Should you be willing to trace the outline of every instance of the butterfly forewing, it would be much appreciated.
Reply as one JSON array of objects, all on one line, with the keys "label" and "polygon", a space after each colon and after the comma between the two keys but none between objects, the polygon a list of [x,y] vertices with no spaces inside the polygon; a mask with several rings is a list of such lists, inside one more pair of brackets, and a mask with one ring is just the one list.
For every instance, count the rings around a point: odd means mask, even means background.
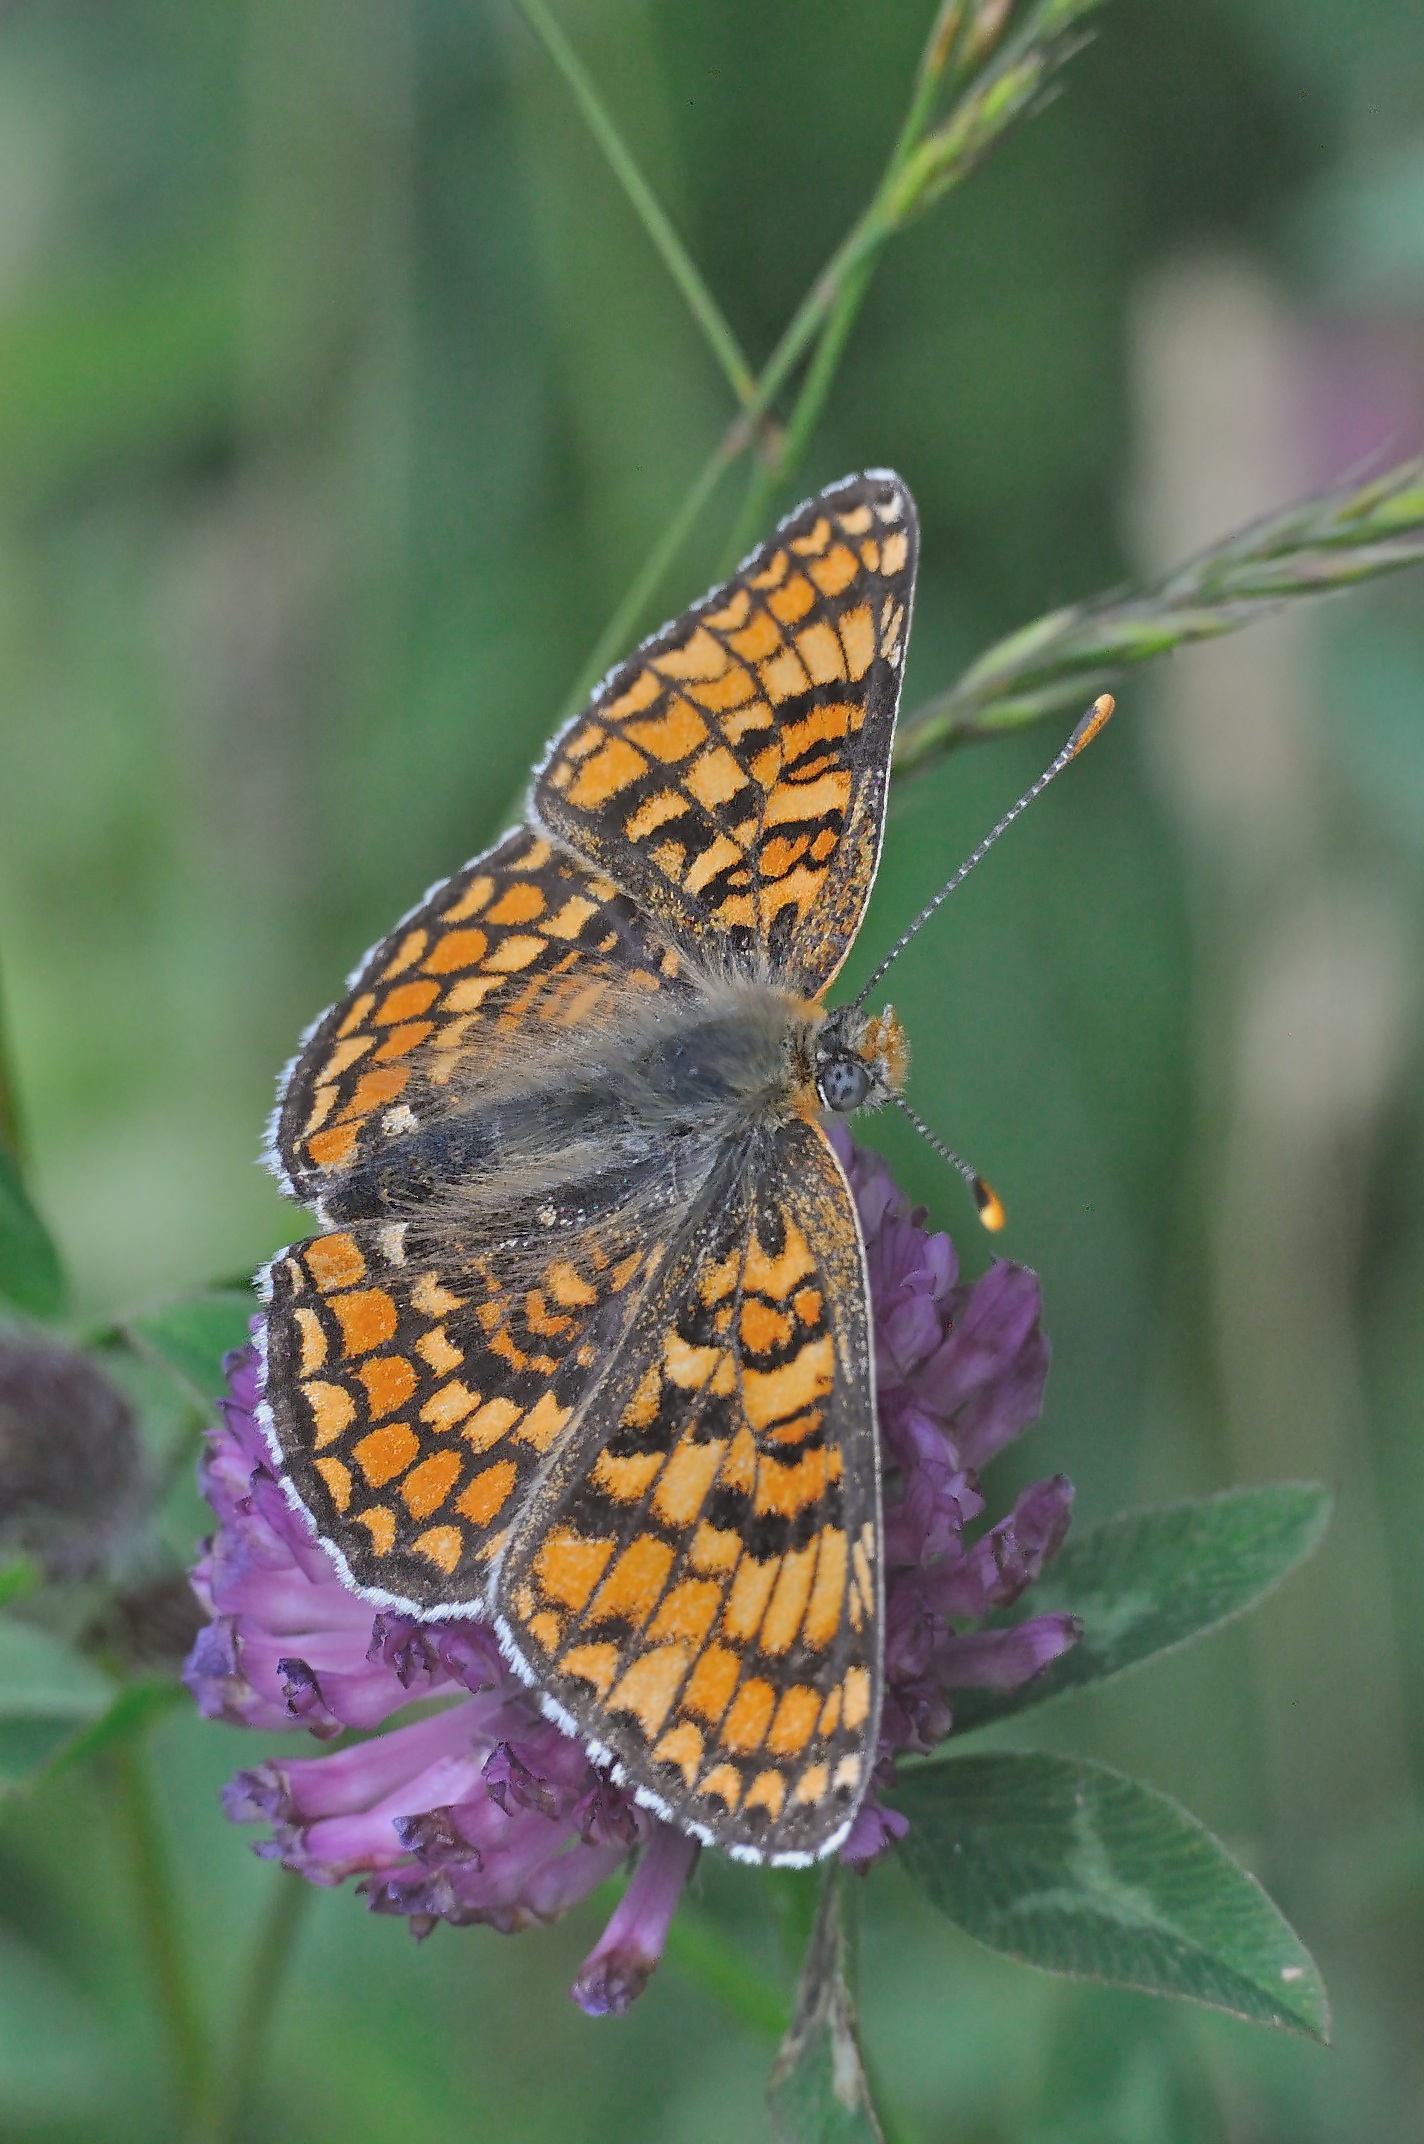
[{"label": "butterfly forewing", "polygon": [[837,973],[860,924],[879,860],[887,778],[918,550],[914,503],[897,477],[879,472],[851,479],[808,503],[730,580],[653,638],[602,685],[588,709],[558,738],[534,785],[531,806],[542,823],[607,872],[674,941],[814,997]]},{"label": "butterfly forewing", "polygon": [[334,1185],[419,1124],[456,1106],[473,1070],[486,1080],[512,1059],[530,1063],[534,1052],[607,1025],[627,1004],[679,989],[679,956],[651,922],[602,874],[538,832],[521,828],[439,887],[365,958],[345,997],[318,1023],[292,1070],[279,1105],[273,1143],[291,1189],[306,1200],[331,1196]]},{"label": "butterfly forewing", "polygon": [[880,1703],[880,1610],[878,1465],[864,1261],[853,1203],[840,1166],[818,1126],[798,1122],[750,1137],[743,1151],[726,1156],[633,1316],[622,1345],[513,1529],[498,1572],[497,1607],[525,1669],[585,1738],[613,1753],[631,1782],[678,1823],[748,1856],[796,1860],[825,1852],[859,1805],[873,1759]]}]

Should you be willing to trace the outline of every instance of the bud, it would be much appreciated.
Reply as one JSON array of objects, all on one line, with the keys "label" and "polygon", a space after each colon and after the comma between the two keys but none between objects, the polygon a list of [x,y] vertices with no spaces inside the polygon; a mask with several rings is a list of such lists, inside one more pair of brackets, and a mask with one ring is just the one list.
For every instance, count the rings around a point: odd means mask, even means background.
[{"label": "bud", "polygon": [[51,1577],[77,1577],[96,1570],[134,1520],[140,1503],[141,1466],[134,1420],[125,1398],[81,1351],[53,1342],[0,1340],[0,1551],[33,1553]]}]

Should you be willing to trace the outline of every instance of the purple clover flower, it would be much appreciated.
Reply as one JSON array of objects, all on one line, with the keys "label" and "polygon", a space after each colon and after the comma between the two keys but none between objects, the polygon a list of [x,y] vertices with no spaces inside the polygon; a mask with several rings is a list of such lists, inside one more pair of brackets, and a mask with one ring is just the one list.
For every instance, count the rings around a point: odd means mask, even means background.
[{"label": "purple clover flower", "polygon": [[1028,1486],[1008,1516],[967,1544],[963,1530],[986,1510],[977,1472],[1039,1416],[1050,1354],[1041,1329],[1038,1276],[1014,1262],[999,1261],[975,1284],[961,1284],[949,1235],[928,1235],[879,1155],[856,1147],[840,1123],[828,1129],[857,1201],[867,1255],[874,1326],[877,1405],[885,1484],[885,1686],[875,1778],[841,1851],[842,1860],[864,1868],[883,1856],[908,1827],[907,1818],[881,1804],[875,1789],[893,1783],[896,1755],[925,1753],[951,1732],[953,1687],[1018,1687],[1077,1641],[1079,1627],[1070,1615],[1045,1615],[1002,1630],[960,1629],[1017,1600],[1060,1546],[1069,1526],[1074,1489],[1064,1475]]},{"label": "purple clover flower", "polygon": [[[551,1721],[502,1658],[491,1629],[478,1621],[426,1623],[373,1609],[346,1589],[303,1516],[287,1503],[256,1419],[257,1353],[251,1346],[228,1357],[224,1426],[210,1433],[201,1484],[219,1522],[191,1577],[208,1622],[193,1647],[184,1675],[203,1714],[266,1730],[303,1726],[317,1739],[379,1727],[419,1699],[448,1699],[441,1709],[333,1753],[267,1760],[236,1775],[222,1797],[228,1817],[271,1827],[255,1851],[324,1886],[359,1874],[370,1910],[404,1916],[419,1937],[441,1920],[511,1931],[560,1916],[638,1852],[636,1871],[571,1992],[589,2014],[624,2013],[654,1970],[697,1846],[643,1809]],[[1007,1517],[966,1542],[965,1530],[985,1512],[977,1471],[1039,1415],[1048,1362],[1036,1276],[1006,1261],[964,1286],[948,1235],[927,1235],[882,1161],[833,1125],[830,1135],[851,1179],[866,1242],[875,1328],[877,1397],[886,1481],[886,1685],[875,1779],[840,1856],[863,1869],[883,1856],[908,1826],[874,1791],[893,1782],[896,1756],[926,1752],[951,1731],[954,1687],[1021,1685],[1077,1639],[1072,1618],[1048,1614],[999,1631],[976,1627],[1032,1584],[1067,1532],[1073,1491],[1063,1476],[1028,1487]]]}]

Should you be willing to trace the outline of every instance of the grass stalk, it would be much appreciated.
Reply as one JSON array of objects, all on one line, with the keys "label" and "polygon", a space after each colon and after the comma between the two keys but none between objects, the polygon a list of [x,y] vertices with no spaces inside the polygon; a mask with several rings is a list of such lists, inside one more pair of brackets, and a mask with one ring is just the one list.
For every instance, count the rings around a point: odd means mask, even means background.
[{"label": "grass stalk", "polygon": [[1143,592],[1112,590],[1045,615],[992,646],[949,690],[923,703],[902,726],[894,760],[898,773],[922,768],[947,751],[1078,707],[1130,669],[1180,648],[1233,632],[1295,601],[1336,592],[1424,560],[1424,460],[1408,460],[1364,482],[1327,490],[1232,533]]},{"label": "grass stalk", "polygon": [[140,1931],[168,2038],[175,2093],[185,2132],[191,2133],[204,2118],[211,2076],[206,2034],[195,1997],[195,1977],[181,1937],[170,1862],[155,1803],[148,1752],[138,1738],[116,1744],[108,1762],[133,1882]]},{"label": "grass stalk", "polygon": [[751,403],[756,389],[756,377],[722,311],[670,219],[623,140],[592,79],[543,0],[515,0],[519,10],[567,84],[607,162],[673,280],[738,401],[745,406]]},{"label": "grass stalk", "polygon": [[[600,637],[569,696],[568,710],[575,709],[613,660],[629,646],[728,467],[759,439],[774,402],[814,344],[815,350],[783,437],[753,478],[727,545],[728,566],[759,536],[782,488],[793,479],[825,406],[880,252],[898,229],[960,181],[1039,99],[1051,78],[1078,47],[1066,31],[1103,0],[1041,0],[1001,53],[998,48],[1012,8],[998,0],[942,0],[926,40],[905,114],[877,191],[804,296],[763,369],[742,396],[742,414],[694,479]],[[517,0],[533,26],[560,39],[540,0]],[[945,122],[928,131],[946,82],[961,89]],[[646,196],[683,260],[687,258],[650,194]],[[688,288],[706,289],[687,260]],[[605,116],[610,158],[617,138]],[[588,84],[590,124],[598,101]],[[564,71],[578,62],[565,45]],[[621,150],[620,176],[632,160]]]},{"label": "grass stalk", "polygon": [[312,1895],[311,1885],[284,1869],[278,1874],[248,1965],[224,2067],[206,2126],[195,2132],[190,2144],[237,2144],[261,2079],[267,2037]]}]

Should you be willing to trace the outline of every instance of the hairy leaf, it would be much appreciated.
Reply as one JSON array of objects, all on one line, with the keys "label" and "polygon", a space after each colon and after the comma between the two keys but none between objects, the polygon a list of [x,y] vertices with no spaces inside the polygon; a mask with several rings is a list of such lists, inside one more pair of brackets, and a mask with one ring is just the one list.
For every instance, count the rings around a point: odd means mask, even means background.
[{"label": "hairy leaf", "polygon": [[1325,2041],[1330,2030],[1327,1999],[1314,1962],[1262,1888],[1195,1819],[1161,1793],[1097,1764],[1051,1753],[968,1756],[907,1771],[892,1797],[912,1825],[898,1851],[933,1903],[988,1947],[1039,1967],[1189,1999]]},{"label": "hairy leaf", "polygon": [[1285,1483],[1245,1489],[1122,1515],[1071,1538],[1031,1592],[1031,1613],[1071,1612],[1084,1626],[1081,1641],[1031,1682],[1012,1691],[966,1690],[955,1698],[955,1725],[960,1735],[1083,1685],[1102,1681],[1219,1626],[1254,1605],[1318,1546],[1330,1518],[1329,1491],[1312,1483]]},{"label": "hairy leaf", "polygon": [[881,2144],[881,2131],[870,2101],[859,2050],[854,2007],[846,1979],[846,1948],[842,1921],[838,1873],[832,1870],[825,1881],[821,1905],[807,1951],[791,2024],[769,2079],[768,2100],[773,2129],[780,2144]]}]

